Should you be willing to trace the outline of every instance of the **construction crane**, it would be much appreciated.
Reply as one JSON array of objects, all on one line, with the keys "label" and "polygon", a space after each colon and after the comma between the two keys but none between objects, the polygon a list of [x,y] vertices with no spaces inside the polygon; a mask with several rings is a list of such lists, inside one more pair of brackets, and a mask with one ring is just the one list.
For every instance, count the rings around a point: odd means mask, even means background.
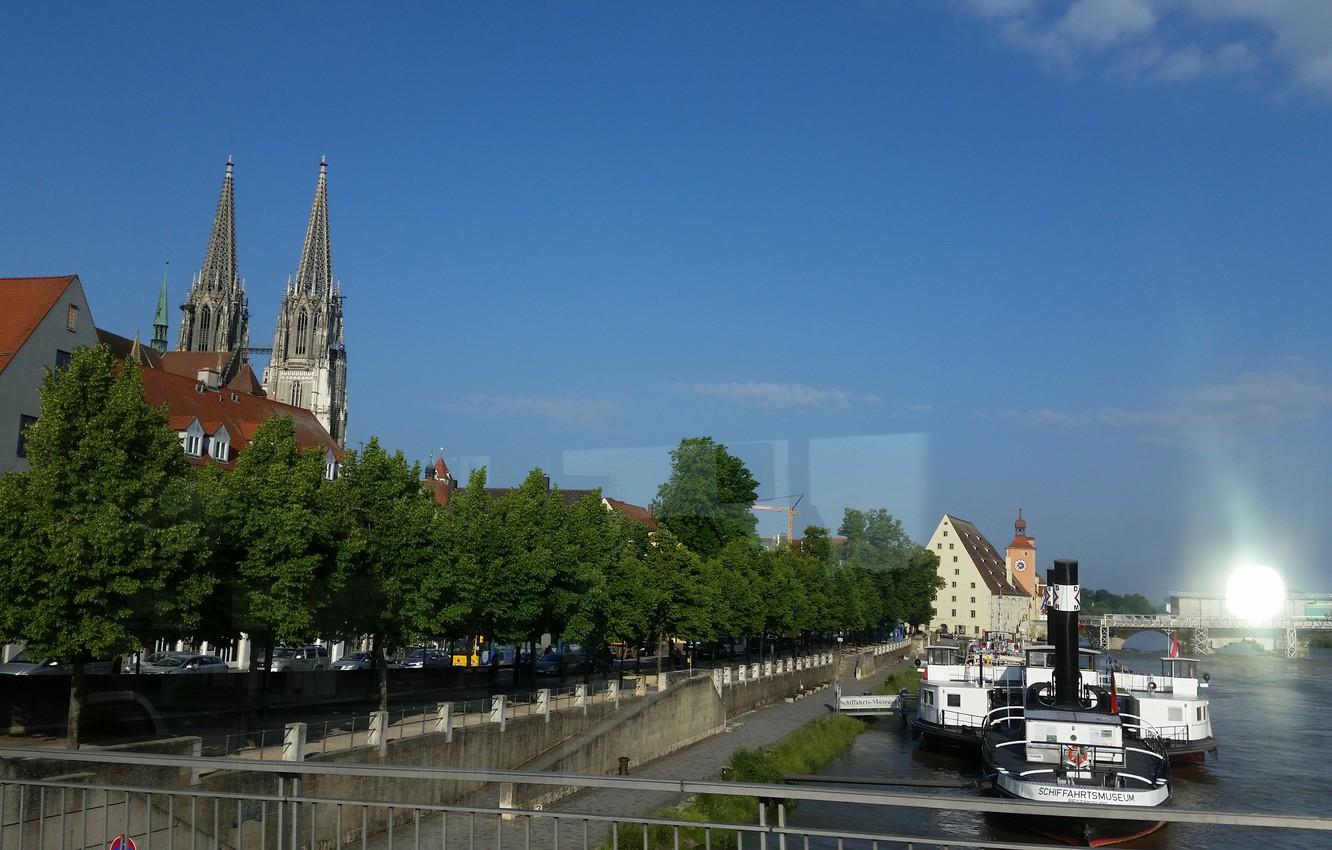
[{"label": "construction crane", "polygon": [[[789,506],[767,505],[755,504],[751,506],[751,510],[762,511],[774,511],[787,513],[788,522],[788,544],[794,539],[794,519],[799,513],[797,506],[803,498],[803,494],[794,495],[795,501]],[[760,501],[771,501],[775,499],[789,499],[793,496],[784,496]]]}]

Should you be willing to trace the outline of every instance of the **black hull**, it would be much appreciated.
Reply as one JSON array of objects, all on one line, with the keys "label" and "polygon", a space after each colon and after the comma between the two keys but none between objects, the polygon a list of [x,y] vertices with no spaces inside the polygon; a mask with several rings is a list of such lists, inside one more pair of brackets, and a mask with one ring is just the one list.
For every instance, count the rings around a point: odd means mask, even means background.
[{"label": "black hull", "polygon": [[911,727],[914,733],[921,737],[924,743],[953,748],[968,748],[979,749],[982,741],[980,730],[974,730],[963,727],[948,727],[914,718],[911,721]]},{"label": "black hull", "polygon": [[1166,753],[1172,763],[1196,763],[1205,761],[1208,754],[1216,758],[1219,746],[1215,738],[1207,738],[1196,741],[1184,742],[1163,741]]},{"label": "black hull", "polygon": [[[1155,832],[1165,825],[1163,821],[1047,816],[1041,816],[1003,812],[1002,817],[1028,831],[1071,846],[1092,847],[1105,847],[1133,840]],[[1004,799],[1021,799],[996,786],[993,793]]]}]

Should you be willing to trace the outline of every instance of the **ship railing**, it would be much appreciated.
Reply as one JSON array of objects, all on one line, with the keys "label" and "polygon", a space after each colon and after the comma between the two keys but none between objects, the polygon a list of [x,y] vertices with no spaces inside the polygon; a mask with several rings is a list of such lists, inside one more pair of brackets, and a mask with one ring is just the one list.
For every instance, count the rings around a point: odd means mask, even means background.
[{"label": "ship railing", "polygon": [[985,725],[986,717],[944,709],[940,713],[940,724],[945,727],[960,727],[980,729]]}]

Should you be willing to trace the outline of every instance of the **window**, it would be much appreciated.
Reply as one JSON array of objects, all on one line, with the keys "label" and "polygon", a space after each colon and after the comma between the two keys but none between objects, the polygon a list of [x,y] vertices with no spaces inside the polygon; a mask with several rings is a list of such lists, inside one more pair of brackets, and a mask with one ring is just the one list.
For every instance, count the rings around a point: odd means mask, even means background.
[{"label": "window", "polygon": [[300,382],[293,382],[290,391],[290,405],[298,407],[302,405],[302,388]]},{"label": "window", "polygon": [[[960,569],[955,569],[955,575],[960,575]],[[953,559],[956,561],[956,558]]]},{"label": "window", "polygon": [[185,437],[185,450],[188,455],[195,457],[200,456],[202,449],[202,441],[199,436],[187,434]]},{"label": "window", "polygon": [[941,550],[942,548],[942,543],[937,543],[936,546],[937,549]]},{"label": "window", "polygon": [[958,556],[954,555],[953,558],[953,562],[958,562]]},{"label": "window", "polygon": [[954,549],[954,545],[951,541],[949,544],[949,548],[950,550]]},{"label": "window", "polygon": [[943,531],[943,536],[947,537],[949,532],[946,530]]},{"label": "window", "polygon": [[200,316],[200,340],[202,345],[207,349],[212,347],[211,341],[209,336],[211,321],[211,310],[206,304],[202,309]]},{"label": "window", "polygon": [[976,585],[975,582],[971,582],[971,588],[974,589],[975,589]]},{"label": "window", "polygon": [[225,440],[214,439],[211,441],[210,456],[220,462],[225,462],[229,460],[229,443]]},{"label": "window", "polygon": [[1168,710],[1168,719],[1171,721],[1183,721],[1183,708],[1171,707]]},{"label": "window", "polygon": [[960,707],[960,694],[955,693],[947,694],[947,703],[948,707]]},{"label": "window", "polygon": [[952,583],[952,587],[955,588],[956,588],[957,584],[957,582],[955,581],[953,582]]},{"label": "window", "polygon": [[973,595],[970,600],[973,605],[976,601],[976,599]]},{"label": "window", "polygon": [[63,350],[57,350],[56,354],[55,363],[57,372],[61,371],[67,367],[71,361],[71,353]]},{"label": "window", "polygon": [[78,307],[72,304],[67,306],[66,324],[67,330],[71,332],[77,331],[78,321]]},{"label": "window", "polygon": [[952,602],[956,602],[957,597],[954,595],[951,600]]},{"label": "window", "polygon": [[26,430],[37,422],[37,417],[20,414],[20,418],[18,433],[16,452],[17,457],[22,458],[26,458]]},{"label": "window", "polygon": [[338,464],[336,460],[327,460],[325,470],[325,479],[331,481],[337,479],[338,469]]},{"label": "window", "polygon": [[308,332],[309,320],[306,312],[303,308],[299,313],[297,318],[295,352],[297,355],[306,353],[307,347],[306,337]]},{"label": "window", "polygon": [[956,617],[957,613],[956,609],[951,609],[950,616],[954,618]]},{"label": "window", "polygon": [[976,614],[975,610],[971,610],[970,613],[970,619],[974,620],[976,618]]}]

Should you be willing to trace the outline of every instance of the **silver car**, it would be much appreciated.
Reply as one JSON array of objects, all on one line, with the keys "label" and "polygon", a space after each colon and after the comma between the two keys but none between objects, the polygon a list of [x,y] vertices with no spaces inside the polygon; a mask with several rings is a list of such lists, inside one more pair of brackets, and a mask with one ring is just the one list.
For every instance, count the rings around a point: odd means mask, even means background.
[{"label": "silver car", "polygon": [[227,671],[226,663],[216,655],[186,652],[157,652],[144,658],[138,672],[149,674],[223,673]]},{"label": "silver car", "polygon": [[319,671],[331,669],[327,647],[316,645],[294,647],[283,646],[274,649],[270,668],[272,672],[303,671]]}]

